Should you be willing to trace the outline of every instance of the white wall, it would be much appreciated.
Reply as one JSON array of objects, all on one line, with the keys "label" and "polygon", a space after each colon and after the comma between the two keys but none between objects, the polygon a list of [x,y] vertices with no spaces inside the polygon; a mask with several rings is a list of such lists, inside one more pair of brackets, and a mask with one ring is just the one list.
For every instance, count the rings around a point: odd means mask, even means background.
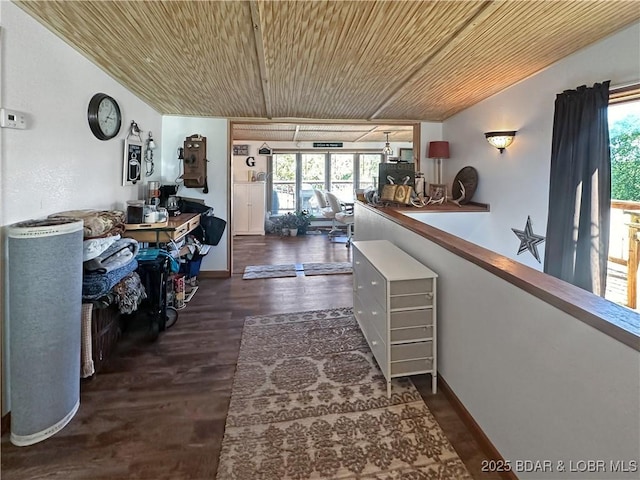
[{"label": "white wall", "polygon": [[[177,158],[177,149],[182,147],[186,137],[199,134],[207,138],[207,177],[209,192],[205,195],[202,188],[188,188],[181,185],[178,191],[179,196],[192,198],[203,199],[206,205],[214,208],[215,216],[228,221],[228,180],[230,159],[231,155],[228,149],[228,134],[229,128],[227,119],[173,116],[165,116],[162,120],[162,184],[174,184],[176,180],[183,172],[183,167]],[[230,228],[228,224],[223,236],[218,245],[212,247],[208,255],[203,258],[201,266],[202,271],[229,271],[228,244]]]},{"label": "white wall", "polygon": [[[534,233],[545,236],[546,232],[552,129],[555,97],[562,91],[611,79],[611,86],[640,82],[640,22],[564,59],[538,74],[450,118],[443,123],[443,139],[450,141],[451,159],[444,161],[444,178],[450,186],[456,174],[463,166],[472,165],[479,171],[479,186],[472,200],[490,204],[491,214],[487,222],[493,232],[496,244],[490,249],[515,259],[519,241],[510,228],[523,229],[530,215]],[[518,130],[513,143],[502,155],[488,143],[483,135],[487,130]],[[543,267],[529,254],[517,256],[517,260],[540,271]],[[543,259],[545,243],[538,247]],[[499,61],[494,68],[500,68]]]},{"label": "white wall", "polygon": [[[5,224],[27,219],[40,217],[63,210],[85,208],[123,208],[126,200],[144,197],[142,185],[122,187],[123,142],[132,119],[143,129],[144,138],[151,129],[159,146],[161,133],[161,115],[150,107],[12,3],[1,1],[3,33],[2,106],[28,113],[30,126],[25,130],[2,129],[2,217]],[[117,100],[122,111],[123,123],[119,136],[111,140],[101,142],[92,135],[87,122],[87,107],[92,96],[99,92],[107,93]],[[161,152],[155,151],[155,158],[159,158]]]},{"label": "white wall", "polygon": [[[123,208],[127,199],[143,198],[143,186],[122,187],[123,142],[131,120],[135,120],[146,135],[151,130],[159,144],[161,131],[161,115],[154,110],[12,3],[1,1],[0,8],[2,26],[0,102],[3,107],[28,113],[29,126],[26,130],[0,129],[0,222],[1,226],[66,210],[93,208],[102,209]],[[87,107],[92,96],[99,92],[107,93],[118,101],[123,115],[123,126],[117,138],[101,142],[92,135],[87,121]],[[3,388],[3,414],[9,409],[7,388]],[[3,325],[7,323],[7,304],[3,302]],[[2,264],[6,266],[7,256],[3,249]],[[3,360],[5,374],[9,364]],[[5,354],[8,339],[5,335]],[[4,288],[1,295],[6,299]]]},{"label": "white wall", "polygon": [[[520,479],[584,479],[638,478],[638,470],[613,476],[609,461],[637,461],[640,448],[640,353],[635,350],[476,265],[356,203],[355,220],[356,241],[386,239],[438,273],[438,370],[505,460],[551,461],[554,468],[563,460],[567,472],[516,472]],[[570,460],[576,468],[581,460],[606,461],[606,471],[569,472]],[[459,214],[440,214],[452,217]]]}]

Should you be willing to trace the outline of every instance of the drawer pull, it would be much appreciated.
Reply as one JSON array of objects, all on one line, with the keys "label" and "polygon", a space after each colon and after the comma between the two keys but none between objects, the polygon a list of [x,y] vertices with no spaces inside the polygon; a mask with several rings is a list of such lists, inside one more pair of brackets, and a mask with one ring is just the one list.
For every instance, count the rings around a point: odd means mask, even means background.
[{"label": "drawer pull", "polygon": [[359,290],[363,288],[363,286],[362,285],[358,285],[357,288],[358,290],[359,288]]},{"label": "drawer pull", "polygon": [[376,311],[372,311],[372,315],[375,316],[378,314]]},{"label": "drawer pull", "polygon": [[378,284],[378,282],[376,281],[371,281],[371,285],[374,286]]},{"label": "drawer pull", "polygon": [[372,340],[372,344],[373,346],[377,346],[378,344],[379,343],[375,340]]},{"label": "drawer pull", "polygon": [[359,265],[362,263],[359,261],[354,262],[357,264],[355,265]]}]

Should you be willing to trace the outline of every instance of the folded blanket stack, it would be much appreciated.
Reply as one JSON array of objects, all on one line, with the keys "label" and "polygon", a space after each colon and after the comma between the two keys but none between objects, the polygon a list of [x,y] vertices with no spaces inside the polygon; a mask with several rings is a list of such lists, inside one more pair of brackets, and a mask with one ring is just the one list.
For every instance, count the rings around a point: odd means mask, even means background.
[{"label": "folded blanket stack", "polygon": [[84,262],[84,271],[88,273],[107,273],[124,266],[133,260],[139,252],[139,244],[135,239],[127,238],[123,238],[115,241],[105,250],[93,258]]},{"label": "folded blanket stack", "polygon": [[91,272],[85,272],[83,276],[83,301],[97,299],[105,295],[119,282],[126,276],[137,269],[138,263],[134,257],[131,261],[120,267],[105,273]]},{"label": "folded blanket stack", "polygon": [[132,313],[146,296],[141,282],[135,271],[138,265],[136,257],[139,251],[139,243],[133,239],[120,237],[125,228],[125,212],[118,210],[70,210],[50,215],[50,218],[75,218],[83,220],[83,270],[84,268],[82,298],[84,303],[91,303],[98,307],[104,307],[115,302],[122,313]]}]

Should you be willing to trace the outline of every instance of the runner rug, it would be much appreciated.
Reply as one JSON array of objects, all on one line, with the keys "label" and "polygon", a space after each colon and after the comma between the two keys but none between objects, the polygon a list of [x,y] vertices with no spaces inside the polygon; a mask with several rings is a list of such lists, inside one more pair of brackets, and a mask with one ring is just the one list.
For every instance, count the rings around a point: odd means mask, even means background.
[{"label": "runner rug", "polygon": [[387,399],[385,382],[349,308],[276,315],[246,317],[217,474],[217,480],[344,479],[390,480],[471,479],[467,470],[409,379],[393,380],[391,399]]},{"label": "runner rug", "polygon": [[329,262],[327,263],[280,264],[272,265],[255,265],[246,267],[243,274],[243,279],[256,279],[285,277],[306,276],[336,274],[352,274],[352,264],[349,262]]}]

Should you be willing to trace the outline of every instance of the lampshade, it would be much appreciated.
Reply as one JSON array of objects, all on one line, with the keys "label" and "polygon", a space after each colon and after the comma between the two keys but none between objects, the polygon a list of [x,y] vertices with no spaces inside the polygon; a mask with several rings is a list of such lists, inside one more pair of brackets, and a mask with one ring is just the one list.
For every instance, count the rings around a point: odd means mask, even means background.
[{"label": "lampshade", "polygon": [[445,141],[433,141],[429,143],[428,154],[428,158],[443,158],[447,159],[450,158],[449,146],[449,142]]},{"label": "lampshade", "polygon": [[504,149],[511,145],[516,134],[516,131],[493,131],[491,132],[486,132],[485,135],[486,138],[489,143],[496,148],[499,149],[500,153],[503,153]]}]

